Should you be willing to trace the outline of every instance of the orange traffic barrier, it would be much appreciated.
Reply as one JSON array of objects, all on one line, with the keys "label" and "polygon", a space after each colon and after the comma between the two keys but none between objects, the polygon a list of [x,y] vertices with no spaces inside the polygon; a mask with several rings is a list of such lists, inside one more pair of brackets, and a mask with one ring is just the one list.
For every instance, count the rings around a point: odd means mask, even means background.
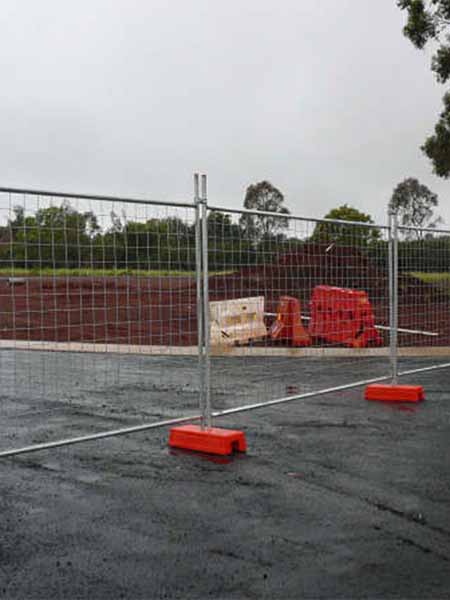
[{"label": "orange traffic barrier", "polygon": [[169,436],[169,446],[179,448],[212,454],[223,455],[229,455],[236,451],[245,453],[247,448],[245,435],[242,431],[217,428],[207,428],[203,429],[197,425],[183,425],[171,428]]},{"label": "orange traffic barrier", "polygon": [[388,402],[409,402],[416,403],[425,399],[425,396],[423,387],[419,385],[379,384],[371,384],[366,387],[365,394],[365,400]]},{"label": "orange traffic barrier", "polygon": [[292,346],[309,346],[311,343],[310,337],[303,325],[301,319],[301,314],[300,303],[298,299],[288,296],[281,296],[277,308],[277,317],[270,330],[270,335],[273,340],[288,340]]},{"label": "orange traffic barrier", "polygon": [[323,339],[331,343],[357,348],[382,344],[382,339],[375,327],[373,311],[366,292],[362,291],[328,286],[316,286],[313,291],[311,303],[311,317],[309,329],[310,336]]}]

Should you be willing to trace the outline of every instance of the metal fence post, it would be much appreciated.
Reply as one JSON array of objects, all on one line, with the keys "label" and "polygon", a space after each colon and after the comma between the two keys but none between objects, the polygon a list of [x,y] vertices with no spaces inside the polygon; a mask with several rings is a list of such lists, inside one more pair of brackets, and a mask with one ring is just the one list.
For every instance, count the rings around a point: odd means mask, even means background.
[{"label": "metal fence post", "polygon": [[390,210],[389,215],[389,299],[390,347],[390,355],[392,384],[396,385],[398,381],[398,216],[396,212]]},{"label": "metal fence post", "polygon": [[202,259],[202,223],[200,191],[199,182],[199,173],[194,173],[194,191],[195,213],[195,255],[196,277],[196,297],[197,319],[198,349],[198,366],[199,388],[199,408],[202,415],[201,422],[202,430],[204,427],[205,401],[204,357],[204,341],[203,294]]},{"label": "metal fence post", "polygon": [[211,428],[212,424],[211,395],[210,384],[210,329],[209,306],[209,290],[208,247],[208,226],[207,219],[208,215],[207,196],[207,176],[202,174],[201,182],[202,238],[203,294],[203,324],[204,346],[204,388],[205,400],[203,416],[207,428]]}]

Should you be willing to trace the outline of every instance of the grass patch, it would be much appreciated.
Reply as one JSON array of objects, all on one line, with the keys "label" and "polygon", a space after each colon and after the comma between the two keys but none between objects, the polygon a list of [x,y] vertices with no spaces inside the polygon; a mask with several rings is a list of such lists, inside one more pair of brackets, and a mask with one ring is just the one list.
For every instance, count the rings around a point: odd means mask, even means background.
[{"label": "grass patch", "polygon": [[418,279],[423,282],[434,286],[440,290],[446,292],[450,295],[450,272],[434,272],[430,273],[420,272],[411,272],[410,275]]},{"label": "grass patch", "polygon": [[[195,276],[195,271],[167,270],[118,269],[108,269],[76,268],[72,269],[62,268],[55,269],[49,268],[39,268],[33,269],[17,268],[13,269],[9,268],[0,268],[0,276],[9,277],[23,277],[28,276],[37,277],[41,276],[48,277],[56,276],[57,277],[68,277],[72,276],[83,277],[109,277],[132,276],[160,277],[189,276]],[[234,271],[212,271],[209,275],[220,275],[232,273]]]},{"label": "grass patch", "polygon": [[411,272],[410,275],[419,279],[424,282],[429,283],[441,283],[450,284],[450,272],[442,272],[444,273],[436,272],[429,273],[421,272]]}]

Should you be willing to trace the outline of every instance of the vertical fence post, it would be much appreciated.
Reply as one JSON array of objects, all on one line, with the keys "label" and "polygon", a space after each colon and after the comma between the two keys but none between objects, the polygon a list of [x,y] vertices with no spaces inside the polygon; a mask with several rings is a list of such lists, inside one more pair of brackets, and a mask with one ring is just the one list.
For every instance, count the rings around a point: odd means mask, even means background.
[{"label": "vertical fence post", "polygon": [[390,356],[392,383],[395,386],[398,382],[398,217],[396,212],[390,210],[389,215],[389,312],[390,334]]},{"label": "vertical fence post", "polygon": [[207,175],[201,175],[201,199],[202,221],[202,252],[203,296],[203,325],[204,347],[204,389],[205,399],[203,416],[207,429],[211,428],[212,424],[211,396],[210,385],[210,328],[209,305],[209,288],[208,249],[208,226],[207,219],[208,215],[207,196]]},{"label": "vertical fence post", "polygon": [[194,173],[194,191],[195,213],[195,261],[196,283],[197,332],[198,334],[198,366],[199,388],[199,408],[202,415],[201,422],[201,428],[204,429],[205,399],[204,338],[203,299],[202,255],[202,221],[199,179],[199,173]]}]

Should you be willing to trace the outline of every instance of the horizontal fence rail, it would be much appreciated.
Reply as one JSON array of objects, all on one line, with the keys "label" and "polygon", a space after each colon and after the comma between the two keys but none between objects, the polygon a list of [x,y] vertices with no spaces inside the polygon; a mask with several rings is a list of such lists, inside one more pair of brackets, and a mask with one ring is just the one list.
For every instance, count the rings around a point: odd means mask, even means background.
[{"label": "horizontal fence rail", "polygon": [[41,190],[33,189],[9,187],[0,187],[0,193],[17,195],[36,196],[54,198],[59,198],[69,200],[83,200],[109,202],[117,203],[121,202],[129,204],[172,206],[194,208],[194,203],[167,201],[143,198],[136,198],[124,196],[105,195],[56,191]]},{"label": "horizontal fence rail", "polygon": [[[201,413],[187,417],[183,417],[151,423],[146,423],[138,426],[106,431],[90,435],[64,439],[5,451],[0,451],[0,458],[5,458],[72,445],[127,435],[139,433],[159,428],[164,428],[189,422],[201,421],[204,417]],[[287,397],[251,404],[238,406],[230,409],[212,412],[211,417],[216,419],[267,408],[275,406],[309,399],[324,395],[333,394],[365,386],[369,384],[382,382],[390,379],[390,375],[359,381]],[[439,368],[450,368],[450,362],[446,364],[402,371],[398,373],[399,378],[419,373],[433,371]]]},{"label": "horizontal fence rail", "polygon": [[[208,205],[209,211],[225,212],[229,214],[244,215],[252,215],[271,218],[303,221],[317,223],[324,223],[340,225],[348,225],[351,227],[355,227],[362,226],[366,228],[383,229],[387,230],[390,226],[371,223],[336,219],[320,218],[303,216],[292,214],[285,214],[283,213],[281,217],[279,212],[264,211],[247,209],[227,208]],[[432,231],[436,231],[434,228]]]}]

